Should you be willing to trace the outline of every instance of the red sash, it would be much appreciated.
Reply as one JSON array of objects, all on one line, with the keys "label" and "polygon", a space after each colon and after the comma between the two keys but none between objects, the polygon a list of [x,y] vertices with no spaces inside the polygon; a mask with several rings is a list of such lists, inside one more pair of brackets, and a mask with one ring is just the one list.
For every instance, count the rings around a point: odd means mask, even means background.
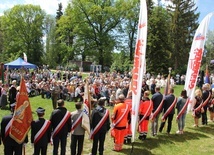
[{"label": "red sash", "polygon": [[181,110],[178,114],[176,118],[177,121],[186,110],[189,102],[190,101],[189,97],[186,101],[186,102]]},{"label": "red sash", "polygon": [[109,110],[106,110],[105,114],[100,121],[96,126],[94,129],[95,130],[92,130],[90,135],[90,139],[93,139],[95,134],[96,134],[105,122],[109,116]]},{"label": "red sash", "polygon": [[[141,124],[143,120],[145,120],[146,117],[148,117],[148,114],[151,109],[152,105],[152,101],[150,99],[150,103],[149,107],[146,112],[142,119],[140,120],[138,124],[140,125]],[[143,103],[142,102],[142,104],[143,104]]]},{"label": "red sash", "polygon": [[5,138],[8,136],[10,131],[13,120],[13,117],[8,123],[5,128]]},{"label": "red sash", "polygon": [[171,105],[164,114],[161,119],[163,120],[161,121],[165,121],[165,119],[172,110],[174,107],[176,103],[177,99],[176,96],[172,104]]},{"label": "red sash", "polygon": [[161,102],[158,107],[153,114],[151,114],[150,120],[153,121],[159,113],[162,108],[163,103],[164,99],[163,98],[165,97],[163,97]]},{"label": "red sash", "polygon": [[68,110],[61,121],[54,130],[52,134],[52,138],[54,138],[61,129],[65,124],[71,115],[69,111]]},{"label": "red sash", "polygon": [[124,117],[128,110],[128,106],[129,107],[126,103],[126,108],[124,113],[123,114],[116,122],[117,123],[113,123],[113,127],[115,127]]},{"label": "red sash", "polygon": [[200,105],[196,108],[195,107],[194,112],[201,111],[202,106],[203,104],[203,100]]},{"label": "red sash", "polygon": [[43,125],[42,128],[38,131],[34,137],[34,144],[36,144],[41,138],[47,130],[51,123],[49,120],[46,120]]},{"label": "red sash", "polygon": [[128,107],[129,107],[126,103],[126,108],[124,113],[123,114],[116,122],[117,123],[113,123],[110,133],[111,133],[111,137],[113,137],[114,139],[115,135],[115,131],[114,127],[123,119],[125,115],[128,111]]},{"label": "red sash", "polygon": [[82,122],[83,111],[82,113],[81,111],[81,113],[77,119],[74,123],[72,123],[71,131],[73,131],[78,125],[78,124]]}]

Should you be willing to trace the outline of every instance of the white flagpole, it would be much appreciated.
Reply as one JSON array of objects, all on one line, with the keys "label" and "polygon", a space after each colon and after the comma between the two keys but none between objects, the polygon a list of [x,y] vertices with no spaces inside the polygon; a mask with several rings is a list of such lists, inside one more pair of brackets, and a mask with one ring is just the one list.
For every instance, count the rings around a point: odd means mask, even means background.
[{"label": "white flagpole", "polygon": [[140,11],[137,36],[135,51],[134,60],[134,65],[132,73],[132,89],[131,87],[132,93],[132,109],[131,120],[132,138],[132,142],[136,141],[135,140],[135,137],[136,129],[138,118],[139,107],[141,92],[142,82],[145,70],[144,68],[145,64],[146,47],[147,39],[147,9],[146,0],[141,0],[140,3]]},{"label": "white flagpole", "polygon": [[[184,90],[186,88],[188,97],[190,97],[190,103],[191,103],[194,98],[194,93],[196,85],[197,79],[199,72],[201,64],[204,49],[205,39],[206,41],[206,36],[210,20],[210,19],[214,14],[214,12],[210,13],[209,13],[201,22],[199,26],[196,31],[195,36],[194,36],[190,52],[187,69],[186,75],[185,84]],[[188,111],[192,108],[191,105],[192,104],[189,104],[188,107]]]}]

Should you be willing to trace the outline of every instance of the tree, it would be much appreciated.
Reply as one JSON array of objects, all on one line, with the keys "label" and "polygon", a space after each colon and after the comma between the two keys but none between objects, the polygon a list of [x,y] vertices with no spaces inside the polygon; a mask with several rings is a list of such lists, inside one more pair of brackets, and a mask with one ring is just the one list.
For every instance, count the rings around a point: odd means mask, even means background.
[{"label": "tree", "polygon": [[170,25],[171,33],[171,43],[172,41],[171,50],[172,56],[171,56],[173,64],[171,64],[175,71],[176,70],[177,70],[181,72],[185,72],[186,66],[188,62],[190,47],[191,49],[192,40],[194,36],[196,30],[198,26],[198,21],[199,13],[196,13],[197,8],[195,4],[194,0],[171,0],[172,4],[172,5],[167,7],[171,16],[171,27]]},{"label": "tree", "polygon": [[121,21],[124,17],[126,9],[124,8],[125,2],[121,0],[119,1],[106,0],[104,1],[78,0],[72,0],[72,7],[74,15],[73,22],[75,26],[72,32],[75,36],[75,42],[73,46],[75,48],[73,53],[80,53],[83,61],[86,57],[84,56],[92,54],[95,55],[95,60],[104,67],[105,66],[110,66],[112,61],[111,55],[113,50],[116,45],[116,40],[117,34],[114,33],[115,28]]},{"label": "tree", "polygon": [[61,2],[60,4],[59,2],[58,7],[56,14],[58,14],[56,16],[56,18],[58,21],[63,14],[62,9],[63,7]]},{"label": "tree", "polygon": [[168,29],[170,21],[169,19],[169,15],[165,9],[161,7],[154,7],[151,14],[149,18],[148,31],[149,32],[147,38],[147,47],[146,56],[147,72],[152,72],[156,74],[156,75],[159,73],[163,74],[164,73],[168,73],[168,68],[171,61],[171,57],[170,46],[171,45],[170,40],[169,29]]},{"label": "tree", "polygon": [[2,29],[4,29],[3,34],[4,38],[3,45],[4,46],[3,53],[5,60],[13,60],[14,58],[21,57],[22,57],[25,52],[28,57],[29,62],[33,63],[38,64],[41,62],[41,58],[43,55],[43,21],[45,14],[41,9],[40,6],[28,5],[16,5],[11,9],[6,11],[2,17],[1,23],[2,25]]}]

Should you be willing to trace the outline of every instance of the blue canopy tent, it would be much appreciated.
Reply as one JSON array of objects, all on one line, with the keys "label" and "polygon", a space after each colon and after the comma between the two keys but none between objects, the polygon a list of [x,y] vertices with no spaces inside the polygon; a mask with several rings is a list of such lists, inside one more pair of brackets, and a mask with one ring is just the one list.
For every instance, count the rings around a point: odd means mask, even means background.
[{"label": "blue canopy tent", "polygon": [[24,61],[23,59],[19,57],[19,58],[11,62],[4,64],[4,67],[7,68],[8,66],[9,69],[20,68],[26,68],[33,69],[37,68],[37,66],[28,62]]}]

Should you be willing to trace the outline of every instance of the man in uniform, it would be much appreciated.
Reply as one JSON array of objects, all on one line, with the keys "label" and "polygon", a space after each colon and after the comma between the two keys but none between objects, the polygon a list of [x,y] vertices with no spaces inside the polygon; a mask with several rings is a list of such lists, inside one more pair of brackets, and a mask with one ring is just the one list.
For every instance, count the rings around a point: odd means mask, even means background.
[{"label": "man in uniform", "polygon": [[100,98],[98,102],[98,106],[92,111],[91,121],[91,125],[92,131],[90,135],[90,138],[94,140],[93,141],[92,151],[91,155],[96,155],[97,153],[98,143],[99,141],[99,155],[103,155],[104,147],[104,143],[107,131],[110,129],[110,125],[109,110],[105,108],[104,109],[105,100]]},{"label": "man in uniform", "polygon": [[127,123],[130,118],[129,107],[128,105],[124,103],[125,97],[123,94],[120,94],[118,98],[119,99],[119,103],[114,106],[112,117],[111,120],[112,118],[113,127],[112,132],[114,132],[114,142],[115,142],[113,151],[121,151],[124,141],[124,137],[126,133],[126,127]]},{"label": "man in uniform", "polygon": [[51,96],[53,109],[56,109],[57,105],[57,100],[61,91],[60,87],[58,86],[60,85],[58,85],[56,80],[52,80],[52,87],[50,88],[51,92]]},{"label": "man in uniform", "polygon": [[150,93],[149,91],[145,91],[141,101],[140,100],[139,113],[139,122],[138,124],[139,128],[138,126],[139,138],[141,140],[145,140],[147,136],[148,131],[149,117],[151,113],[153,108],[153,104],[151,100],[149,98]]},{"label": "man in uniform", "polygon": [[156,115],[152,117],[155,117],[151,119],[154,119],[150,121],[152,121],[151,126],[151,128],[152,136],[156,136],[157,135],[158,127],[158,122],[162,107],[163,96],[160,91],[160,87],[156,87],[155,90],[155,94],[153,94],[151,99],[153,102],[153,106],[152,115]]},{"label": "man in uniform", "polygon": [[172,88],[170,88],[170,94],[166,96],[165,97],[163,105],[163,109],[164,115],[162,117],[162,122],[159,129],[159,132],[162,132],[163,129],[165,124],[165,121],[168,120],[167,133],[167,134],[171,134],[170,133],[171,130],[173,117],[175,113],[175,110],[176,98],[174,94],[174,89]]},{"label": "man in uniform", "polygon": [[82,104],[84,103],[80,102],[76,102],[75,107],[76,107],[76,111],[72,112],[71,115],[72,128],[71,129],[71,146],[70,144],[71,151],[71,155],[81,155],[82,153],[84,140],[85,130],[82,126],[82,119],[83,115]]},{"label": "man in uniform", "polygon": [[[13,114],[15,109],[15,103],[14,103],[10,105],[12,114],[3,117],[1,123],[1,133],[2,139],[4,146],[4,155],[22,155],[22,148],[23,144],[21,144],[17,143],[14,139],[11,138],[9,134],[12,123]],[[25,142],[27,142],[27,138],[26,137]]]},{"label": "man in uniform", "polygon": [[40,107],[36,110],[38,116],[38,120],[32,122],[31,125],[31,142],[34,146],[34,155],[39,155],[41,151],[41,155],[46,155],[47,153],[47,148],[49,141],[50,143],[51,135],[51,122],[48,120],[46,120],[44,119],[45,109],[44,109]]},{"label": "man in uniform", "polygon": [[71,129],[71,117],[70,113],[64,106],[64,100],[61,99],[57,101],[58,105],[58,108],[57,108],[52,112],[50,120],[52,125],[52,131],[53,149],[53,155],[58,155],[59,142],[60,144],[61,142],[61,155],[65,155],[66,151],[67,136]]}]

